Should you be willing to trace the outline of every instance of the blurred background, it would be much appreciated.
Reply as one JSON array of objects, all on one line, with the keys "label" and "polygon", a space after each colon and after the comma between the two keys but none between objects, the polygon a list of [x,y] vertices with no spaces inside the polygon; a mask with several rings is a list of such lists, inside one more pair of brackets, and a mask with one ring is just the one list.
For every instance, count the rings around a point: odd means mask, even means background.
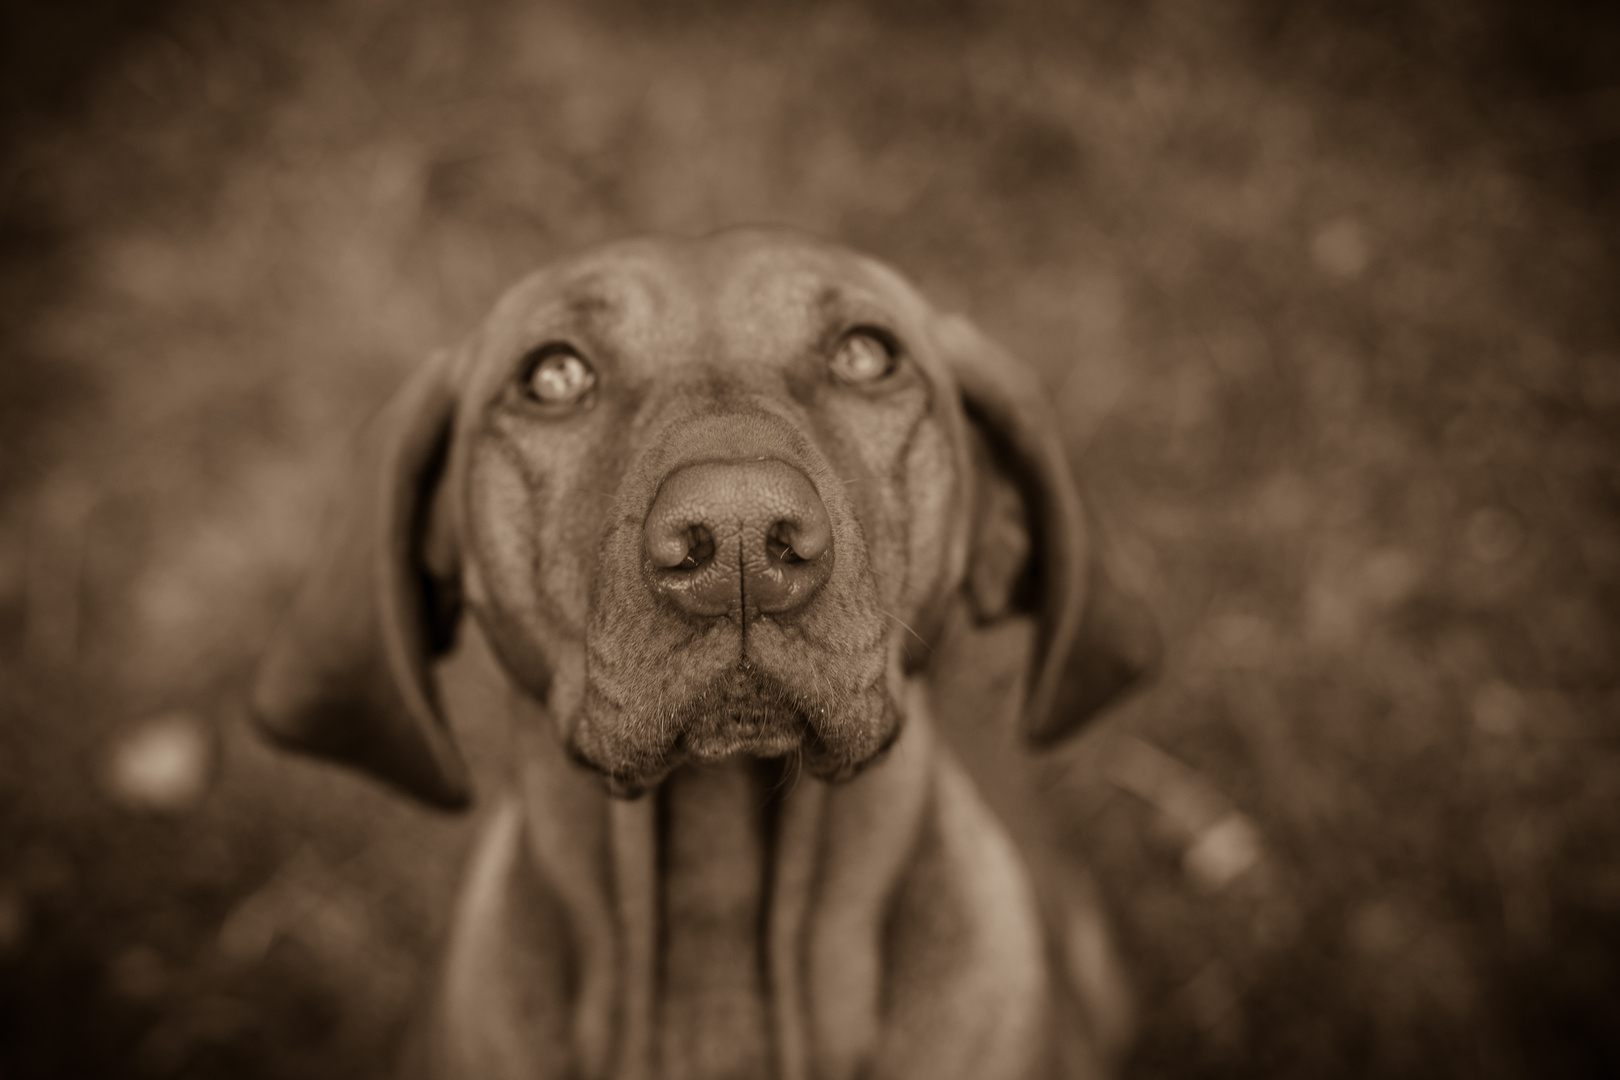
[{"label": "blurred background", "polygon": [[[1265,0],[667,2],[10,0],[0,28],[0,1077],[354,1077],[380,1074],[439,933],[476,815],[441,817],[335,769],[270,753],[245,728],[240,700],[257,651],[313,545],[350,433],[421,356],[466,334],[504,285],[535,264],[610,237],[776,220],[827,233],[899,265],[943,307],[965,311],[1049,377],[1073,457],[1124,579],[1152,604],[1169,645],[1163,677],[1046,764],[1044,795],[1070,848],[1097,872],[1135,977],[1142,1023],[1128,1077],[1620,1076],[1620,7],[1450,0],[1308,6]],[[498,781],[503,738],[476,647],[444,673],[483,791]]]}]

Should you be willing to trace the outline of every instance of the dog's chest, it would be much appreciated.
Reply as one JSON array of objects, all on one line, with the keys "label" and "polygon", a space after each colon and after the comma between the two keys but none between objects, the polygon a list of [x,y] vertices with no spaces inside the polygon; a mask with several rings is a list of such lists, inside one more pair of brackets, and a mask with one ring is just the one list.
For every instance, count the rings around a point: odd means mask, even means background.
[{"label": "dog's chest", "polygon": [[770,997],[763,945],[768,883],[768,792],[756,762],[738,762],[714,767],[690,766],[675,772],[659,794],[658,917],[654,1044],[659,1063],[658,1075],[669,1080],[768,1076],[773,1070],[767,1006]]}]

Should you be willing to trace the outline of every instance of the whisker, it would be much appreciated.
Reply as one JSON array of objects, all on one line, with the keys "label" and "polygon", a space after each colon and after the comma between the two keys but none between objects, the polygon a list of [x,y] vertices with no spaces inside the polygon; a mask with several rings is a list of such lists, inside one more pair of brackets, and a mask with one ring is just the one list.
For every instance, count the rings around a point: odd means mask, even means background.
[{"label": "whisker", "polygon": [[844,696],[816,666],[812,665],[808,670],[822,696],[822,700],[832,707],[840,708],[845,704]]},{"label": "whisker", "polygon": [[881,608],[882,613],[892,619],[908,632],[926,647],[932,649],[930,643],[925,639],[913,628],[903,620],[891,612]]}]

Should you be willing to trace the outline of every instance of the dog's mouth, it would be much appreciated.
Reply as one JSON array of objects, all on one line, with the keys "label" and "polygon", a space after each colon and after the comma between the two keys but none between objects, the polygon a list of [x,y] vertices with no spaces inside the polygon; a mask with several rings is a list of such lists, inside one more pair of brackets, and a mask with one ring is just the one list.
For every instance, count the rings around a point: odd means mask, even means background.
[{"label": "dog's mouth", "polygon": [[[655,787],[672,772],[688,762],[713,763],[737,757],[783,761],[788,769],[800,768],[819,779],[837,782],[851,777],[884,754],[900,732],[895,710],[883,709],[892,722],[881,725],[877,739],[850,741],[848,736],[827,738],[827,728],[848,728],[832,722],[828,705],[805,699],[745,657],[711,679],[674,714],[660,719],[654,737],[636,739],[632,753],[623,740],[604,740],[586,724],[579,725],[569,743],[574,759],[603,775],[613,795],[634,798]],[[888,700],[877,686],[872,691]],[[858,726],[874,732],[870,724]]]},{"label": "dog's mouth", "polygon": [[710,682],[679,714],[675,727],[680,731],[671,749],[707,763],[742,754],[758,757],[778,757],[798,748],[814,734],[807,704],[793,695],[776,679],[761,671],[746,658]]}]

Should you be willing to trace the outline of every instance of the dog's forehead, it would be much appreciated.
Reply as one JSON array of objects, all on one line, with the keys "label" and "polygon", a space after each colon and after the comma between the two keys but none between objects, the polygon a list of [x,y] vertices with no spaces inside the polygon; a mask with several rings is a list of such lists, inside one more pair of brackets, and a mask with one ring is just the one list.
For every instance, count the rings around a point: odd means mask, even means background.
[{"label": "dog's forehead", "polygon": [[927,305],[900,275],[874,260],[838,246],[773,231],[739,231],[697,241],[667,240],[631,241],[600,248],[551,267],[522,282],[498,306],[493,322],[516,333],[515,345],[570,328],[610,340],[623,353],[663,365],[694,353],[764,360],[821,339],[832,325],[868,321],[906,323],[922,318]]},{"label": "dog's forehead", "polygon": [[865,256],[829,244],[778,242],[735,243],[714,248],[709,253],[717,319],[730,331],[739,335],[767,337],[797,331],[818,331],[826,322],[846,318],[900,316],[918,304],[917,297],[898,275]]}]

